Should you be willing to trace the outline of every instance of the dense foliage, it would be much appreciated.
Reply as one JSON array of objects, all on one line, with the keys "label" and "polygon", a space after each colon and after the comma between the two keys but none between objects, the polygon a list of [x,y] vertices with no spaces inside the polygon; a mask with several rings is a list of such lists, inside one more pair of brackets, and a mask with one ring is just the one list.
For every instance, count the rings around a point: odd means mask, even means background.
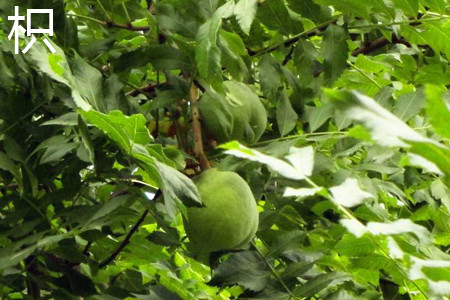
[{"label": "dense foliage", "polygon": [[[404,299],[445,299],[450,293],[450,105],[450,3],[443,0],[1,0],[0,13],[0,294],[5,299]],[[215,253],[206,261],[197,259],[189,250],[182,219],[187,207],[202,206],[198,191],[191,178],[210,165],[239,173],[251,187],[260,212],[258,232],[247,250]],[[14,55],[14,42],[7,39],[14,22],[8,20],[17,4],[23,16],[28,8],[53,8],[55,36],[48,37],[57,52],[52,54],[40,37],[27,54]],[[33,17],[33,28],[48,28],[48,18],[43,15]],[[31,38],[21,36],[21,50]]]}]

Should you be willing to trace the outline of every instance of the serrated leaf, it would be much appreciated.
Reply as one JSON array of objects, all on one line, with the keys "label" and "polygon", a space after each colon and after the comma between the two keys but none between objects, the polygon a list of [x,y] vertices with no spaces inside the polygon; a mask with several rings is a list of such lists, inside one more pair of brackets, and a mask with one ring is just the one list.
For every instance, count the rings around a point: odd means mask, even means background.
[{"label": "serrated leaf", "polygon": [[197,68],[201,76],[205,79],[214,78],[218,77],[219,73],[221,69],[221,52],[217,44],[218,39],[219,35],[219,31],[222,23],[222,19],[218,14],[214,14],[212,17],[201,26],[197,34],[196,41],[197,39],[197,45],[195,51],[196,60],[197,64]]},{"label": "serrated leaf", "polygon": [[264,261],[259,257],[256,251],[244,251],[231,254],[230,257],[215,270],[215,275],[209,284],[224,286],[234,284],[239,284],[253,291],[261,291],[268,283],[270,272],[266,270]]},{"label": "serrated leaf", "polygon": [[145,145],[153,141],[153,137],[150,134],[146,126],[146,121],[143,115],[139,114],[130,116],[126,116],[120,111],[113,111],[108,114],[104,114],[93,110],[89,111],[78,111],[87,121],[103,131],[115,142],[127,153],[131,153],[133,144],[138,144]]},{"label": "serrated leaf", "polygon": [[90,65],[82,58],[77,54],[76,54],[73,60],[72,70],[74,79],[73,83],[71,83],[72,87],[76,89],[83,99],[87,100],[91,104],[93,108],[101,112],[107,112],[107,108],[103,97],[102,88],[103,81],[102,74],[96,69]]},{"label": "serrated leaf", "polygon": [[431,124],[436,132],[446,139],[450,139],[450,115],[449,104],[445,103],[443,97],[445,89],[436,86],[428,85],[426,89],[427,106],[426,110]]},{"label": "serrated leaf", "polygon": [[345,273],[341,272],[330,272],[332,273],[321,274],[308,281],[304,284],[295,288],[293,292],[296,297],[311,297],[328,287],[333,287],[351,279],[351,276]]},{"label": "serrated leaf", "polygon": [[406,94],[399,97],[394,107],[393,112],[396,116],[398,116],[401,120],[405,122],[409,120],[414,116],[418,114],[424,108],[426,103],[423,91],[420,90],[410,94]]},{"label": "serrated leaf", "polygon": [[301,1],[293,0],[288,0],[289,6],[292,10],[298,13],[303,17],[311,20],[317,25],[318,25],[323,23],[331,18],[331,10],[327,7],[318,5],[311,0],[305,0]]},{"label": "serrated leaf", "polygon": [[367,255],[373,253],[376,248],[375,241],[368,237],[355,238],[354,236],[346,234],[337,244],[334,249],[340,254],[352,257],[353,256],[358,256]]},{"label": "serrated leaf", "polygon": [[322,49],[322,54],[324,58],[324,78],[326,86],[330,86],[338,79],[345,69],[347,64],[348,52],[349,51],[347,43],[348,34],[345,29],[339,26],[333,24],[328,26],[324,33]]},{"label": "serrated leaf", "polygon": [[322,188],[301,188],[297,189],[291,188],[287,187],[289,188],[286,188],[283,194],[283,197],[297,197],[301,199],[304,198],[312,196],[316,194],[322,190]]},{"label": "serrated leaf", "polygon": [[284,1],[274,0],[266,0],[258,7],[258,11],[257,15],[260,22],[267,26],[270,29],[275,30],[284,35],[287,36],[291,33],[298,33],[303,31],[303,27],[301,22],[295,21],[291,18],[288,11]]},{"label": "serrated leaf", "polygon": [[330,105],[325,105],[323,106],[317,107],[305,106],[305,117],[309,124],[310,130],[312,132],[316,131],[318,129],[329,119],[333,116],[333,107]]},{"label": "serrated leaf", "polygon": [[241,28],[245,34],[249,34],[251,26],[256,15],[258,0],[239,0],[235,7],[234,12]]},{"label": "serrated leaf", "polygon": [[419,0],[410,0],[406,1],[400,0],[392,0],[393,3],[395,7],[400,9],[404,12],[406,16],[411,17],[416,17],[419,7]]},{"label": "serrated leaf", "polygon": [[221,145],[221,148],[226,149],[226,154],[235,156],[237,157],[259,162],[260,163],[265,164],[273,170],[283,176],[287,178],[293,179],[300,180],[305,178],[305,174],[303,169],[297,169],[292,165],[280,159],[275,158],[264,154],[253,149],[248,148],[242,145],[237,142],[230,142],[225,144]]},{"label": "serrated leaf", "polygon": [[339,108],[343,110],[348,118],[359,121],[365,125],[370,131],[373,139],[377,141],[380,145],[389,146],[398,146],[402,147],[408,146],[405,141],[429,142],[435,144],[435,142],[422,136],[418,133],[409,127],[399,119],[376,102],[371,98],[357,92],[329,91],[329,94]]},{"label": "serrated leaf", "polygon": [[285,136],[295,128],[298,118],[297,114],[294,110],[287,95],[284,92],[280,94],[278,101],[276,114],[278,127],[281,136]]},{"label": "serrated leaf", "polygon": [[259,77],[261,85],[261,88],[265,96],[269,98],[274,100],[277,92],[281,85],[281,76],[278,64],[270,54],[266,54],[260,59],[258,67],[259,69]]},{"label": "serrated leaf", "polygon": [[329,188],[333,197],[332,200],[336,202],[336,203],[345,207],[353,207],[364,203],[368,198],[375,198],[372,194],[364,191],[359,187],[357,179],[351,178],[347,178],[341,185]]}]

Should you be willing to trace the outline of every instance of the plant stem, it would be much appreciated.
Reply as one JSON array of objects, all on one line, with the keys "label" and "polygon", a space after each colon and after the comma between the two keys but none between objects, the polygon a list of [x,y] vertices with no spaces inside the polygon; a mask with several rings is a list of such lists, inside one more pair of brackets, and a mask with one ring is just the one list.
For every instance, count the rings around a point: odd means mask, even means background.
[{"label": "plant stem", "polygon": [[132,236],[138,229],[143,222],[146,216],[147,216],[149,212],[150,211],[146,210],[144,212],[129,232],[123,241],[119,246],[109,257],[99,264],[100,269],[105,267],[114,260],[129,243]]},{"label": "plant stem", "polygon": [[349,26],[348,29],[354,29],[373,28],[384,27],[388,27],[396,25],[408,25],[416,23],[423,23],[437,21],[444,20],[450,18],[450,16],[444,15],[443,16],[427,18],[415,19],[395,22],[382,24],[377,24],[359,25]]},{"label": "plant stem", "polygon": [[66,15],[71,17],[88,20],[94,22],[103,26],[110,27],[118,28],[133,31],[149,31],[151,27],[145,26],[134,26],[130,24],[120,24],[110,21],[104,21],[93,18],[88,16],[80,15],[75,14],[71,13]]},{"label": "plant stem", "polygon": [[288,287],[280,276],[269,262],[262,252],[257,248],[256,244],[252,241],[251,243],[253,247],[259,255],[264,261],[267,266],[268,266],[272,273],[277,279],[286,291],[290,296],[290,298],[297,299],[297,298]]},{"label": "plant stem", "polygon": [[320,31],[327,27],[328,25],[336,22],[341,16],[342,15],[338,15],[330,20],[319,25],[311,29],[302,32],[295,35],[288,39],[264,49],[252,55],[252,56],[256,57],[273,51],[277,49],[282,46],[288,46],[294,44],[302,37],[307,36],[313,34],[317,31]]},{"label": "plant stem", "polygon": [[112,18],[110,14],[106,10],[102,4],[100,0],[95,1],[97,2],[97,3],[100,7],[103,12],[108,19],[112,20]]},{"label": "plant stem", "polygon": [[132,21],[128,11],[124,2],[122,2],[121,5],[123,9],[127,19],[130,24]]},{"label": "plant stem", "polygon": [[349,61],[347,61],[348,65],[349,65],[358,72],[365,77],[370,81],[376,86],[380,89],[383,87],[371,77],[358,67]]}]

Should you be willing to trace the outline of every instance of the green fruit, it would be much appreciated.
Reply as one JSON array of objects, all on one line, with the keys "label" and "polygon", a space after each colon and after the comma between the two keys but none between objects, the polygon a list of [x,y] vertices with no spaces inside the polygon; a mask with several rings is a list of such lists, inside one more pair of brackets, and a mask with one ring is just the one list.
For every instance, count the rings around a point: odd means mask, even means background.
[{"label": "green fruit", "polygon": [[258,227],[258,213],[256,203],[252,193],[248,185],[237,173],[225,171],[220,171],[214,168],[206,171],[194,179],[194,181],[199,191],[204,207],[191,207],[187,209],[187,220],[184,218],[184,223],[185,229],[193,250],[198,253],[209,253],[224,250],[235,250],[245,248],[252,239],[256,232]]},{"label": "green fruit", "polygon": [[264,106],[257,95],[246,85],[242,83],[234,81],[224,81],[225,96],[220,94],[205,93],[198,105],[207,135],[220,143],[224,143],[233,140],[237,140],[246,144],[251,144],[257,142],[265,131],[267,123],[267,114]]}]

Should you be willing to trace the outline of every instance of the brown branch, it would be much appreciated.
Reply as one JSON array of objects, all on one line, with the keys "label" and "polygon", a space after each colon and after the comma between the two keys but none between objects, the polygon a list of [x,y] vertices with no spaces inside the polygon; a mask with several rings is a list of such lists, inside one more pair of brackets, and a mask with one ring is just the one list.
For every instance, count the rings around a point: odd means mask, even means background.
[{"label": "brown branch", "polygon": [[106,21],[104,25],[105,25],[110,28],[115,28],[124,29],[132,31],[149,31],[151,27],[147,26],[134,26],[131,24],[130,23],[126,24],[119,24],[112,21]]},{"label": "brown branch", "polygon": [[113,261],[129,243],[132,236],[138,229],[150,211],[146,210],[144,212],[132,228],[123,241],[119,246],[109,257],[99,264],[99,268],[103,268]]},{"label": "brown branch", "polygon": [[83,255],[89,257],[90,255],[90,254],[89,250],[93,243],[92,241],[88,241],[88,242],[82,252]]},{"label": "brown branch", "polygon": [[[133,235],[139,228],[141,224],[142,224],[149,212],[148,210],[145,210],[141,216],[126,236],[125,238],[119,246],[109,257],[99,264],[99,268],[103,268],[113,261],[130,242],[130,240]],[[153,198],[154,202],[162,193],[160,189],[159,189],[155,194]]]},{"label": "brown branch", "polygon": [[25,259],[25,262],[27,274],[26,284],[27,288],[27,294],[33,298],[34,299],[40,299],[40,288],[36,281],[32,279],[34,278],[33,277],[42,275],[38,268],[38,266],[35,255],[31,255]]},{"label": "brown branch", "polygon": [[208,160],[204,152],[202,136],[202,129],[200,119],[200,113],[198,107],[196,106],[197,100],[197,94],[195,84],[193,81],[190,88],[190,100],[192,119],[193,124],[194,146],[194,153],[199,161],[201,170],[205,170],[211,168],[210,162]]},{"label": "brown branch", "polygon": [[283,67],[284,66],[292,59],[292,55],[294,51],[295,47],[296,46],[291,46],[290,50],[284,59],[282,63]]},{"label": "brown branch", "polygon": [[147,85],[147,86],[137,89],[131,91],[126,94],[133,97],[139,96],[137,95],[143,94],[152,98],[156,95],[156,89],[159,85],[156,83],[152,82]]},{"label": "brown branch", "polygon": [[130,23],[126,24],[122,24],[116,23],[110,20],[106,21],[99,20],[88,16],[79,15],[75,14],[67,14],[67,16],[73,17],[86,20],[111,28],[116,28],[128,30],[133,31],[143,31],[145,32],[150,30],[150,26],[135,26]]},{"label": "brown branch", "polygon": [[371,42],[363,47],[361,47],[352,52],[352,56],[357,56],[360,54],[366,55],[391,43],[396,44],[403,44],[409,47],[411,47],[411,45],[402,37],[398,38],[397,36],[393,35],[391,41],[384,37],[379,38]]}]

